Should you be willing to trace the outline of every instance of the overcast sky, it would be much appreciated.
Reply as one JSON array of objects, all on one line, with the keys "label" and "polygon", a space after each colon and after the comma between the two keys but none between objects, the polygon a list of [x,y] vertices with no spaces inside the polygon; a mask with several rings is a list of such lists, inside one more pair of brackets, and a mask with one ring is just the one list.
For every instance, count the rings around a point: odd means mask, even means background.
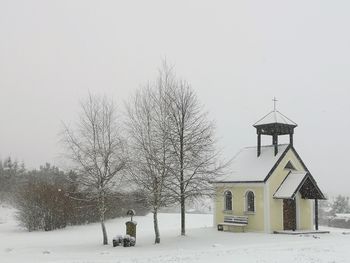
[{"label": "overcast sky", "polygon": [[32,168],[47,162],[58,164],[60,151],[58,136],[62,121],[69,122],[76,118],[80,100],[86,98],[88,91],[112,96],[122,106],[135,89],[155,78],[162,58],[166,57],[175,67],[177,74],[189,81],[217,126],[217,133],[226,156],[233,156],[241,147],[256,145],[256,133],[252,124],[273,109],[272,99],[275,95],[279,101],[277,109],[300,125],[295,129],[295,147],[323,190],[331,194],[341,193],[350,195],[350,174],[348,165],[350,160],[350,33],[350,1],[311,0],[216,1],[156,1],[48,0],[0,0],[0,159],[10,155]]}]

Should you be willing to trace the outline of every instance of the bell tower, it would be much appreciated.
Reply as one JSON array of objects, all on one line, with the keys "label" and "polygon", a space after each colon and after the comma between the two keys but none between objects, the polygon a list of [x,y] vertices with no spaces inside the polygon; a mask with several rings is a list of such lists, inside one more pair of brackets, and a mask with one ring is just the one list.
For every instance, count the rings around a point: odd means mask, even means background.
[{"label": "bell tower", "polygon": [[272,136],[272,144],[274,147],[274,153],[276,157],[278,150],[278,136],[283,135],[289,135],[290,145],[293,145],[293,138],[294,130],[297,126],[297,124],[281,113],[276,110],[276,105],[277,101],[276,98],[273,98],[274,105],[274,109],[254,124],[253,127],[255,127],[257,131],[257,156],[259,157],[261,153],[261,135],[267,135]]}]

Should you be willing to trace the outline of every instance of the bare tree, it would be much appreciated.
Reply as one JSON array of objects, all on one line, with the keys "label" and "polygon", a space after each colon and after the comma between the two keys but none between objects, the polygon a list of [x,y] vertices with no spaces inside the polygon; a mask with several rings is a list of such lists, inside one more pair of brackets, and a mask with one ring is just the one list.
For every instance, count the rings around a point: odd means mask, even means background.
[{"label": "bare tree", "polygon": [[160,243],[160,234],[158,224],[158,212],[159,208],[166,206],[173,201],[167,191],[171,187],[166,185],[171,183],[170,174],[170,170],[172,162],[171,147],[171,142],[169,139],[169,108],[165,97],[167,92],[166,91],[172,80],[168,78],[167,72],[161,72],[158,81],[153,85],[146,87],[135,94],[132,101],[128,106],[129,128],[131,152],[132,160],[130,170],[132,180],[145,195],[147,204],[152,208],[155,236],[155,244]]},{"label": "bare tree", "polygon": [[213,122],[209,120],[207,113],[203,109],[194,91],[186,81],[177,80],[175,85],[172,85],[167,94],[167,102],[169,109],[170,135],[169,139],[171,140],[173,163],[172,169],[173,177],[173,185],[170,189],[180,204],[181,208],[181,235],[185,235],[185,211],[186,201],[193,199],[211,195],[213,191],[210,181],[216,176],[222,173],[227,164],[219,163],[219,152],[216,148],[216,141],[214,136],[215,128]]},{"label": "bare tree", "polygon": [[118,123],[116,107],[113,102],[105,97],[94,96],[90,94],[88,99],[81,104],[81,111],[79,120],[72,130],[68,125],[64,125],[64,130],[62,140],[67,150],[69,159],[75,164],[78,183],[91,193],[91,200],[96,200],[98,208],[103,237],[103,244],[108,244],[107,232],[105,227],[106,197],[116,185],[120,183],[123,175],[123,171],[126,167],[127,159],[125,153],[125,146]]}]

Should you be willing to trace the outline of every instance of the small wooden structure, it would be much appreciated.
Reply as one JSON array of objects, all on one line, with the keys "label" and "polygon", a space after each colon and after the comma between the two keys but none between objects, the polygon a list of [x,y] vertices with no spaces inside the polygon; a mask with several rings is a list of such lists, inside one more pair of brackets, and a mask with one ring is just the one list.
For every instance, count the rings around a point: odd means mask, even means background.
[{"label": "small wooden structure", "polygon": [[135,238],[135,243],[136,241],[136,230],[137,222],[135,221],[133,221],[133,217],[136,214],[134,210],[131,209],[127,211],[127,215],[132,217],[131,218],[129,222],[128,220],[126,223],[126,235],[128,235]]}]

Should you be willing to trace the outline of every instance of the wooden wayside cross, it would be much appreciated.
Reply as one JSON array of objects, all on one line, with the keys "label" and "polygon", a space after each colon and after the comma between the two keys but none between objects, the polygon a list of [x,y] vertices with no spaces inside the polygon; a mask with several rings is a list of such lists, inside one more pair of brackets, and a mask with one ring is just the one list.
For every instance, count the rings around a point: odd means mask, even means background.
[{"label": "wooden wayside cross", "polygon": [[134,215],[135,217],[136,212],[135,214],[135,210],[131,209],[130,208],[127,212],[127,215],[130,216],[131,216],[131,222],[133,218]]}]

